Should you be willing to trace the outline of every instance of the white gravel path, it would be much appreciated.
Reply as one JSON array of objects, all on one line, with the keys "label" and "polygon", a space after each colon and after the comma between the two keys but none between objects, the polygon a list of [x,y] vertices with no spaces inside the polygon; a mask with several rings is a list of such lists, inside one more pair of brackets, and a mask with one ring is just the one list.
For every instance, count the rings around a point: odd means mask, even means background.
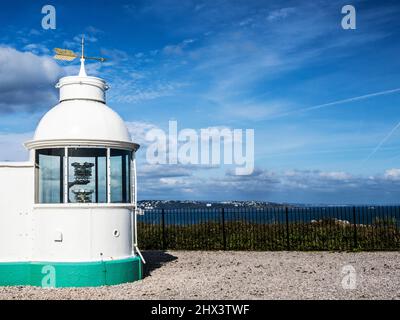
[{"label": "white gravel path", "polygon": [[[390,299],[400,299],[400,252],[346,253],[312,252],[213,252],[183,251],[153,252],[144,252],[148,263],[145,268],[146,277],[143,281],[111,287],[88,288],[48,289],[28,287],[0,287],[0,299],[196,299]],[[353,266],[356,271],[356,289],[351,290],[342,288],[342,268],[345,264]]]}]

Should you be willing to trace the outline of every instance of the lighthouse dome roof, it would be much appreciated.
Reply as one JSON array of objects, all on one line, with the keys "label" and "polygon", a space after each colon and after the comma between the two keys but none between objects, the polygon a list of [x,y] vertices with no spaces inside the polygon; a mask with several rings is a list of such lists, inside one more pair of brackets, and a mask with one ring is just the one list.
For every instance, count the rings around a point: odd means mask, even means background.
[{"label": "lighthouse dome roof", "polygon": [[38,125],[34,136],[34,140],[60,140],[69,139],[92,140],[106,140],[127,142],[131,141],[130,135],[124,122],[118,114],[105,104],[90,100],[70,100],[62,102],[50,110],[41,120]]},{"label": "lighthouse dome roof", "polygon": [[79,76],[71,76],[62,78],[56,86],[60,91],[60,103],[46,113],[39,123],[34,134],[34,139],[25,145],[29,148],[36,148],[45,144],[47,146],[58,144],[61,142],[68,144],[72,141],[76,143],[81,142],[84,144],[88,141],[92,146],[97,140],[100,144],[115,143],[121,143],[130,144],[132,148],[136,149],[139,145],[132,143],[129,132],[123,120],[118,114],[105,104],[105,91],[109,88],[103,79],[88,76],[81,72]]}]

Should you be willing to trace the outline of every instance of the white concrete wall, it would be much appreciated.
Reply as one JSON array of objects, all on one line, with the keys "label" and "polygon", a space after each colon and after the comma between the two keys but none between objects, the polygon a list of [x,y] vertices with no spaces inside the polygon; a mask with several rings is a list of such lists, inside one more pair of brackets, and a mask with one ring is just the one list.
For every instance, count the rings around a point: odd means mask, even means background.
[{"label": "white concrete wall", "polygon": [[0,262],[26,261],[30,259],[31,253],[31,242],[30,240],[32,235],[30,221],[34,199],[34,170],[33,165],[28,163],[0,163]]},{"label": "white concrete wall", "polygon": [[116,207],[111,205],[75,206],[66,204],[54,205],[34,205],[34,167],[29,163],[0,163],[0,262],[36,261],[63,262],[95,261],[120,259],[132,256],[132,237],[131,210],[123,207]]},{"label": "white concrete wall", "polygon": [[[91,261],[109,260],[126,258],[132,255],[131,212],[129,209],[121,208],[100,208],[44,207],[38,206],[34,208],[32,217],[33,233],[33,261],[53,261],[68,262]],[[113,235],[115,231],[118,235]]]}]

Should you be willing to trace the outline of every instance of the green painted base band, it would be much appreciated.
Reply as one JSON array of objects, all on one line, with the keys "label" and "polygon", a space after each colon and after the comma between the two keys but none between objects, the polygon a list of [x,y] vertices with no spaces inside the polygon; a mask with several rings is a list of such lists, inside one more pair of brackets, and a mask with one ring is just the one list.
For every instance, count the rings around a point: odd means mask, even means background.
[{"label": "green painted base band", "polygon": [[92,262],[66,263],[56,262],[20,262],[0,263],[0,286],[27,286],[50,287],[92,287],[114,285],[142,280],[142,263],[139,257],[131,257],[131,258],[120,260]]}]

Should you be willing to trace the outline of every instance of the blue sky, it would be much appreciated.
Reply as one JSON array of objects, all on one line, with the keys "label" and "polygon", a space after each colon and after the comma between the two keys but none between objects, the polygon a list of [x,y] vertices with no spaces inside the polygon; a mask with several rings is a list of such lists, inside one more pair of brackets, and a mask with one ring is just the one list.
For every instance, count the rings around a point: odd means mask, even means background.
[{"label": "blue sky", "polygon": [[[77,73],[78,65],[56,62],[51,59],[53,47],[79,48],[79,35],[86,34],[88,54],[105,56],[109,61],[103,64],[92,63],[87,66],[89,74],[105,78],[111,85],[107,102],[125,119],[134,139],[144,144],[139,169],[140,199],[258,200],[311,203],[400,203],[400,129],[392,130],[400,121],[399,41],[400,25],[400,6],[397,1],[351,1],[357,11],[357,30],[341,29],[341,9],[348,1],[79,1],[21,1],[3,2],[0,16],[0,160],[24,160],[27,156],[20,143],[31,137],[41,116],[58,102],[54,85],[60,76]],[[167,129],[169,120],[177,120],[179,129],[188,128],[228,127],[255,130],[255,172],[249,177],[234,176],[225,168],[208,168],[180,165],[150,166],[144,160],[146,144],[143,140],[146,130],[156,127]],[[41,29],[41,7],[46,4],[53,4],[57,11],[57,30]]]}]

